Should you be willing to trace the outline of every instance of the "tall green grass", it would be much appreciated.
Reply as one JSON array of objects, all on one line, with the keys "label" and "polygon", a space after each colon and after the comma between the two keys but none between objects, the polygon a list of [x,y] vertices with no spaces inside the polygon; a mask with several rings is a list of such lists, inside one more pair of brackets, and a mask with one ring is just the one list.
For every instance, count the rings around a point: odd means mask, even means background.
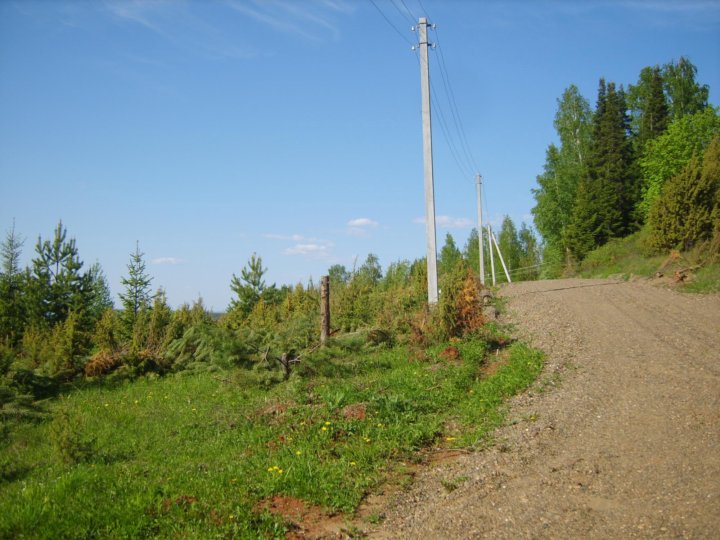
[{"label": "tall green grass", "polygon": [[305,358],[287,382],[272,384],[259,372],[236,370],[143,379],[113,387],[83,388],[49,404],[53,419],[44,423],[18,425],[4,438],[0,486],[0,538],[14,538],[283,537],[289,524],[261,508],[261,502],[275,495],[290,496],[333,512],[353,513],[367,493],[386,480],[395,462],[419,458],[419,450],[428,446],[470,446],[481,444],[489,431],[501,421],[503,400],[526,387],[537,376],[543,363],[539,353],[519,344],[511,346],[501,366],[490,377],[483,375],[488,346],[477,338],[454,343],[460,357],[444,361],[441,346],[430,350],[426,359],[419,361],[404,347],[367,350],[352,344],[336,345]]}]

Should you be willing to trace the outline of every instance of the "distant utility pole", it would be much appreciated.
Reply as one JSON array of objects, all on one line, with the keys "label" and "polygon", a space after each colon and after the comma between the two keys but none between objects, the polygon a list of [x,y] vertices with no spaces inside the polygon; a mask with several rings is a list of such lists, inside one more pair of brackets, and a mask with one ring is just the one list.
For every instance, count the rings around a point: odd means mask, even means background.
[{"label": "distant utility pole", "polygon": [[427,28],[428,24],[427,19],[423,17],[419,19],[419,41],[422,103],[423,141],[424,169],[424,180],[426,211],[427,271],[428,289],[428,305],[437,305],[438,297],[436,235],[433,166],[430,95]]},{"label": "distant utility pole", "polygon": [[478,227],[477,227],[479,239],[479,264],[480,280],[482,285],[485,286],[484,256],[483,235],[482,210],[481,193],[482,176],[478,173],[476,176],[477,200],[478,216]]}]

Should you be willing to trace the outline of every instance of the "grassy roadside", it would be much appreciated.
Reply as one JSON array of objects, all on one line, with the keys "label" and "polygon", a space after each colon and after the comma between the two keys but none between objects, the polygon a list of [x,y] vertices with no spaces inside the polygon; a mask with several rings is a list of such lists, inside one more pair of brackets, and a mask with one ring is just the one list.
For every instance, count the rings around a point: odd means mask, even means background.
[{"label": "grassy roadside", "polygon": [[[667,282],[681,292],[704,293],[720,293],[720,258],[717,254],[713,257],[709,250],[708,244],[701,245],[691,251],[682,253],[674,252],[661,255],[654,254],[648,247],[642,231],[625,238],[611,240],[605,245],[589,253],[579,266],[578,273],[583,278],[606,278],[612,276],[630,279],[634,277],[647,278],[654,278],[659,271]],[[680,271],[686,276],[681,283],[674,283],[674,273]]]},{"label": "grassy roadside", "polygon": [[476,337],[434,347],[420,355],[406,348],[367,347],[362,340],[345,339],[304,359],[287,382],[269,385],[261,371],[239,370],[144,379],[118,386],[80,389],[49,405],[53,420],[44,423],[20,425],[2,434],[0,468],[0,538],[239,537],[283,537],[290,524],[266,510],[263,502],[276,495],[288,496],[331,512],[352,513],[368,492],[386,480],[395,462],[421,459],[418,450],[428,446],[469,447],[482,444],[488,432],[502,421],[503,400],[527,387],[542,370],[542,354],[516,342],[504,351],[502,363],[488,370],[489,340]]}]

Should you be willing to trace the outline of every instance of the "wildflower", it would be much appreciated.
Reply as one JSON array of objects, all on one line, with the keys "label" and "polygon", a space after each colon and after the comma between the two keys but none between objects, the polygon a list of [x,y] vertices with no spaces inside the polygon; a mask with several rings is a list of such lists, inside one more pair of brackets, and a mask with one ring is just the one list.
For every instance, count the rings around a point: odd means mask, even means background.
[{"label": "wildflower", "polygon": [[302,451],[300,450],[298,450],[295,452],[297,456],[300,456],[302,453]]},{"label": "wildflower", "polygon": [[229,514],[229,519],[232,520],[236,519],[235,518],[235,516],[231,514],[230,516]]},{"label": "wildflower", "polygon": [[197,410],[194,406],[192,409],[192,411],[196,411]]},{"label": "wildflower", "polygon": [[137,405],[139,402],[138,400],[135,400],[134,403],[135,404]]},{"label": "wildflower", "polygon": [[109,407],[109,404],[107,403],[104,404],[105,407]]},{"label": "wildflower", "polygon": [[326,426],[322,426],[321,430],[323,431],[327,431],[327,427]]},{"label": "wildflower", "polygon": [[383,426],[383,424],[382,423],[378,423],[377,426],[378,428],[382,428]]},{"label": "wildflower", "polygon": [[325,423],[326,426],[330,426],[331,424],[331,422],[327,421]]},{"label": "wildflower", "polygon": [[453,441],[457,438],[450,436],[449,436],[444,440],[449,441]]},{"label": "wildflower", "polygon": [[352,461],[350,463],[351,466],[356,466],[356,462]]},{"label": "wildflower", "polygon": [[371,442],[371,439],[368,437],[363,437],[363,440],[367,443]]}]

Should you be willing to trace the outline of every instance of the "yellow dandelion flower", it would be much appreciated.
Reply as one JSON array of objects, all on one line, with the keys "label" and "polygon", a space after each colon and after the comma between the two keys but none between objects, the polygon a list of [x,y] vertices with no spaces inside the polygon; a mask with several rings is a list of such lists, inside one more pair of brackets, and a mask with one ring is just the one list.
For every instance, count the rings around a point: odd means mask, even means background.
[{"label": "yellow dandelion flower", "polygon": [[351,466],[356,466],[356,462],[352,461],[350,463]]},{"label": "yellow dandelion flower", "polygon": [[297,456],[299,456],[303,453],[302,452],[301,450],[297,450],[296,453]]},{"label": "yellow dandelion flower", "polygon": [[444,439],[447,441],[453,441],[457,438],[449,436]]},{"label": "yellow dandelion flower", "polygon": [[324,426],[320,429],[323,431],[327,431],[327,427],[325,426]]},{"label": "yellow dandelion flower", "polygon": [[137,405],[139,402],[139,400],[135,400],[134,403],[135,404]]},{"label": "yellow dandelion flower", "polygon": [[331,422],[327,421],[325,423],[326,427],[327,426],[331,425]]}]

